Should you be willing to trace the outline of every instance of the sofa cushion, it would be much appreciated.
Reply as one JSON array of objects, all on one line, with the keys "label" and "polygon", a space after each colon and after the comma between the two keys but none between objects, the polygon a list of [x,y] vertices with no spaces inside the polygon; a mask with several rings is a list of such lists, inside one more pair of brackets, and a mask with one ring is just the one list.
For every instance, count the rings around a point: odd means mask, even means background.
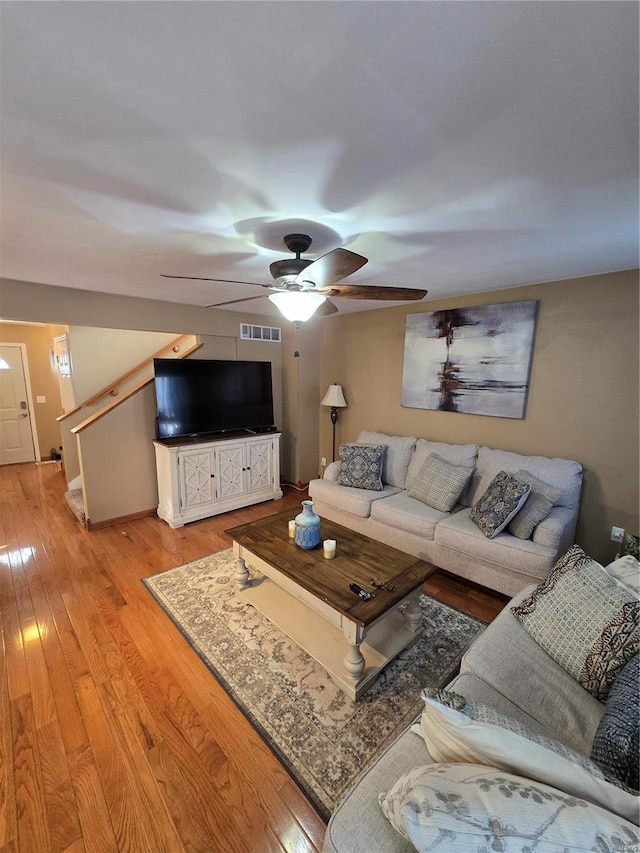
[{"label": "sofa cushion", "polygon": [[330,480],[316,479],[309,484],[309,495],[312,499],[329,504],[336,509],[365,518],[370,516],[373,503],[402,491],[396,487],[386,486],[380,491],[344,487]]},{"label": "sofa cushion", "polygon": [[471,510],[470,518],[483,532],[488,538],[492,539],[504,529],[525,503],[531,490],[531,486],[519,480],[505,472],[501,470],[493,479],[485,492]]},{"label": "sofa cushion", "polygon": [[527,575],[529,580],[533,577],[543,577],[552,567],[556,552],[531,540],[522,540],[503,532],[499,534],[493,539],[488,539],[476,524],[470,518],[471,508],[466,508],[444,517],[437,525],[434,535],[435,542],[464,554],[504,568],[512,572]]},{"label": "sofa cushion", "polygon": [[383,490],[382,477],[382,471],[383,457],[386,449],[384,445],[346,444],[340,444],[340,469],[338,477],[338,484],[342,486],[379,491]]},{"label": "sofa cushion", "polygon": [[605,712],[597,729],[590,756],[606,774],[615,776],[625,784],[637,790],[640,786],[638,761],[640,753],[640,692],[640,655],[635,655],[623,668],[611,687],[607,700]]},{"label": "sofa cushion", "polygon": [[507,531],[518,538],[527,539],[531,537],[536,526],[548,516],[555,502],[560,496],[561,490],[547,484],[525,471],[521,470],[516,472],[515,477],[522,482],[528,483],[531,487],[530,493],[524,505],[510,522]]},{"label": "sofa cushion", "polygon": [[[511,607],[525,599],[535,587],[530,585],[512,599],[463,656],[460,669],[462,674],[474,675],[542,725],[550,735],[583,753],[589,754],[597,727],[606,707],[584,689],[531,638],[511,612]],[[465,693],[464,689],[456,687],[457,692]],[[526,678],[521,677],[523,672],[528,673]]]},{"label": "sofa cushion", "polygon": [[430,755],[435,761],[486,764],[533,779],[594,803],[636,823],[640,801],[636,795],[619,781],[615,785],[590,758],[549,737],[530,731],[527,727],[487,706],[448,691],[423,691],[425,705],[420,721],[411,728],[423,737]]},{"label": "sofa cushion", "polygon": [[377,501],[371,505],[371,518],[392,527],[429,539],[433,539],[436,526],[447,514],[433,508],[409,496],[407,492],[404,490],[382,501]]},{"label": "sofa cushion", "polygon": [[640,596],[640,563],[636,558],[630,555],[625,555],[613,561],[605,567],[606,571],[621,584],[638,596]]},{"label": "sofa cushion", "polygon": [[515,705],[500,693],[481,679],[469,672],[461,672],[447,685],[446,689],[493,708],[497,711],[518,721],[532,731],[549,736],[553,735],[546,727],[533,718],[525,711]]},{"label": "sofa cushion", "polygon": [[392,436],[377,432],[364,430],[358,435],[357,442],[362,443],[384,445],[386,449],[383,462],[382,477],[383,484],[404,488],[408,469],[417,439],[415,436],[408,437]]},{"label": "sofa cushion", "polygon": [[544,482],[562,490],[556,504],[565,507],[576,508],[579,503],[582,479],[581,475],[582,467],[578,462],[570,460],[537,456],[527,456],[512,452],[481,447],[478,452],[476,468],[464,502],[466,505],[473,506],[480,498],[496,474],[503,470],[512,474],[520,470],[524,470]]},{"label": "sofa cushion", "polygon": [[596,698],[603,701],[620,669],[640,649],[640,601],[634,594],[618,583],[596,562],[586,555],[579,546],[573,546],[556,564],[545,580],[520,604],[512,608],[512,612],[531,636],[571,675]]},{"label": "sofa cushion", "polygon": [[415,848],[408,842],[398,836],[377,805],[378,795],[402,774],[413,767],[428,764],[431,760],[423,740],[407,728],[362,774],[346,796],[338,805],[329,822],[323,845],[323,853],[344,853],[348,851],[372,853],[376,851],[393,851],[397,853],[415,853]]},{"label": "sofa cushion", "polygon": [[[469,764],[433,764],[414,768],[404,773],[389,790],[382,792],[379,797],[380,809],[403,839],[409,839],[417,853],[470,853],[474,851],[535,851],[539,853],[559,853],[563,851],[634,850],[640,842],[640,833],[634,825],[585,800],[578,799],[552,787],[511,773],[485,766]],[[368,851],[396,849],[368,846]],[[617,839],[611,845],[603,839]],[[360,850],[359,846],[344,849]]]},{"label": "sofa cushion", "polygon": [[436,509],[446,513],[450,512],[456,504],[472,475],[472,469],[454,464],[433,453],[427,457],[412,486],[408,491],[410,496]]},{"label": "sofa cushion", "polygon": [[434,442],[424,439],[417,439],[407,474],[406,483],[406,488],[410,490],[427,457],[433,453],[454,464],[465,467],[474,468],[478,451],[478,445],[462,445]]}]

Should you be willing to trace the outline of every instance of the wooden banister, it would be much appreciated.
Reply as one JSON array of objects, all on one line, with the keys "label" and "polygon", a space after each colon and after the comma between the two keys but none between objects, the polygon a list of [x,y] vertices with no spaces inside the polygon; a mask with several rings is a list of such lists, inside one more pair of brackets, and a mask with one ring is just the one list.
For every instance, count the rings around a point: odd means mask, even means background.
[{"label": "wooden banister", "polygon": [[[154,358],[159,358],[170,352],[179,353],[188,339],[194,335],[184,334],[174,340],[124,374],[104,388],[72,409],[55,418],[58,423],[62,422],[85,407],[91,406],[103,397],[107,395],[118,396],[121,384],[146,367],[150,366]],[[192,348],[184,351],[183,355],[188,354],[194,350]]]},{"label": "wooden banister", "polygon": [[[74,435],[77,435],[123,403],[147,385],[151,384],[154,379],[152,365],[152,360],[160,356],[156,354],[145,360],[118,381],[121,382],[145,369],[152,372],[133,385],[130,385],[122,394],[112,395],[111,400],[83,421],[68,431]],[[199,350],[203,342],[195,335],[184,335],[158,352],[165,353],[171,350],[184,356]],[[104,390],[83,403],[83,406],[78,406],[71,412],[65,412],[58,420],[80,411],[84,407],[104,396]],[[187,343],[189,337],[194,341],[191,345]]]},{"label": "wooden banister", "polygon": [[81,410],[82,406],[75,406],[75,407],[65,412],[61,415],[55,418],[57,422],[61,422]]},{"label": "wooden banister", "polygon": [[[115,396],[95,413],[69,431],[73,434],[78,434],[131,397],[155,380],[153,374],[130,387],[121,395]],[[182,354],[187,355],[199,349],[204,345],[198,339],[191,346],[185,346],[185,341],[193,335],[184,335],[178,341],[182,341],[179,346],[183,347]],[[152,359],[160,356],[156,354],[143,362],[127,374],[125,378],[129,377],[143,369],[151,367]],[[100,392],[83,405],[87,405],[92,401],[98,400],[105,392]],[[159,352],[166,352],[174,348],[177,342],[164,348]]]},{"label": "wooden banister", "polygon": [[128,379],[143,369],[151,364],[154,358],[159,358],[171,351],[178,353],[187,340],[193,336],[185,334],[181,336],[146,359],[85,401],[81,406],[91,406],[105,395],[118,396],[119,392],[119,386]]}]

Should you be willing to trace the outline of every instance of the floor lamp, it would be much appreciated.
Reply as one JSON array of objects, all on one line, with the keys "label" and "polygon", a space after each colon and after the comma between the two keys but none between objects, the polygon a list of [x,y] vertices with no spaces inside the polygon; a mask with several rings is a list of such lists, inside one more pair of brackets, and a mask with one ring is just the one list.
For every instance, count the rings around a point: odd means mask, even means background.
[{"label": "floor lamp", "polygon": [[332,461],[335,461],[335,443],[336,423],[338,419],[338,408],[346,408],[347,404],[343,393],[342,386],[337,384],[331,384],[320,405],[331,407],[331,420],[333,427],[333,446]]}]

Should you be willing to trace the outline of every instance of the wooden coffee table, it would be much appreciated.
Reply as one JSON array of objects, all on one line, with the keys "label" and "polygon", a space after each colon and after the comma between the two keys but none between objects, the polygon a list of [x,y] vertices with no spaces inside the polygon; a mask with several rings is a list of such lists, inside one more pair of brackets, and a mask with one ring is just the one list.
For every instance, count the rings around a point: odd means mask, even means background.
[{"label": "wooden coffee table", "polygon": [[[417,640],[422,630],[419,598],[424,582],[437,567],[322,518],[321,539],[336,539],[338,556],[331,560],[325,559],[321,548],[310,550],[301,549],[288,537],[287,524],[296,512],[288,511],[226,530],[233,540],[239,593],[304,649],[328,671],[335,683],[353,699],[358,699],[372,684],[386,664]],[[373,594],[371,599],[363,601],[348,588],[354,582]],[[372,578],[393,589],[378,589],[371,582]],[[251,578],[247,567],[253,570]]]}]

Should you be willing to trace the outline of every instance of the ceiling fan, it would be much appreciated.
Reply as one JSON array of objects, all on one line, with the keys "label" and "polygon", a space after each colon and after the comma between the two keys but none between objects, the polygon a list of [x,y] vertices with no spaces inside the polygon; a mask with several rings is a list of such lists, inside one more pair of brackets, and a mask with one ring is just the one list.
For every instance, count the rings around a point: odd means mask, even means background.
[{"label": "ceiling fan", "polygon": [[[337,248],[314,260],[301,258],[301,254],[307,252],[312,242],[311,236],[296,233],[284,236],[284,244],[296,257],[274,261],[269,268],[274,281],[270,284],[223,279],[188,276],[162,275],[167,278],[245,284],[262,287],[273,292],[268,297],[278,308],[286,319],[296,322],[307,320],[313,315],[325,315],[336,313],[338,309],[328,297],[398,301],[419,300],[425,297],[428,291],[416,289],[340,283],[367,263],[367,258],[343,248]],[[262,295],[231,300],[206,307],[215,307],[263,298]]]}]

